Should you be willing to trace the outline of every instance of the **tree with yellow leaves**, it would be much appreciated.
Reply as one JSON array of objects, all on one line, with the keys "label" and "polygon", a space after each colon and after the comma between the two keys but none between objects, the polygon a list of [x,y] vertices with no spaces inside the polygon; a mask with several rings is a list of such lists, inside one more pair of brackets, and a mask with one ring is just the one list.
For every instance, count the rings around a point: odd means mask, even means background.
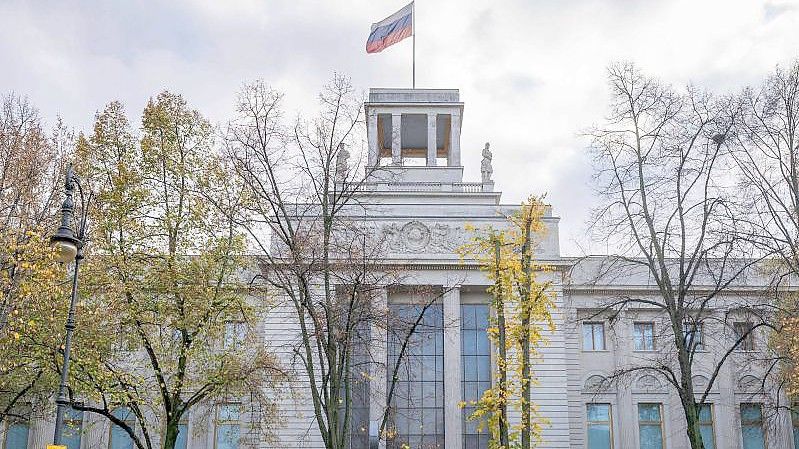
[{"label": "tree with yellow leaves", "polygon": [[[462,257],[477,260],[493,284],[487,289],[492,298],[493,314],[488,332],[497,353],[493,387],[483,393],[482,397],[472,406],[476,407],[469,419],[481,420],[491,433],[490,449],[529,448],[540,442],[544,419],[531,399],[531,388],[535,381],[532,368],[539,347],[546,342],[544,332],[555,328],[550,312],[554,306],[554,295],[550,282],[538,279],[541,274],[550,271],[548,267],[538,264],[535,259],[535,250],[546,230],[542,218],[546,207],[541,197],[531,196],[524,202],[516,213],[508,217],[507,227],[500,229],[471,229],[475,235],[460,251]],[[518,411],[521,417],[520,422],[512,424],[508,418],[509,406]]]},{"label": "tree with yellow leaves", "polygon": [[25,98],[11,94],[0,97],[0,423],[9,418],[21,418],[33,409],[45,405],[55,380],[42,356],[42,347],[39,343],[42,339],[62,334],[63,320],[54,325],[62,312],[57,301],[63,297],[60,267],[56,264],[47,239],[59,203],[55,193],[61,190],[64,155],[68,152],[71,135],[59,122],[52,135],[48,136],[38,112]]},{"label": "tree with yellow leaves", "polygon": [[142,115],[141,134],[134,133],[120,103],[114,102],[98,114],[92,135],[78,139],[77,169],[97,197],[89,213],[89,237],[85,267],[81,271],[82,293],[78,318],[91,321],[90,328],[106,330],[96,338],[83,338],[76,333],[70,384],[71,407],[106,418],[139,449],[173,449],[180,437],[181,424],[191,412],[214,413],[217,402],[230,402],[252,418],[252,432],[259,435],[272,416],[273,402],[268,393],[282,373],[256,331],[259,311],[266,307],[265,297],[245,282],[243,272],[248,268],[243,237],[221,208],[235,208],[243,198],[227,176],[220,158],[214,152],[212,126],[180,96],[165,91],[149,101]]}]

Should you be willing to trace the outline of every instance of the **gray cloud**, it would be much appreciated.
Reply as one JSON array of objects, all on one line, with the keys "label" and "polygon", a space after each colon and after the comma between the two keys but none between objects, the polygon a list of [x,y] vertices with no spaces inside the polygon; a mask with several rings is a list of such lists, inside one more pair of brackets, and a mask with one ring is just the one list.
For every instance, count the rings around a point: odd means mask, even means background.
[{"label": "gray cloud", "polygon": [[[607,99],[604,68],[613,60],[628,59],[676,86],[691,82],[707,88],[734,91],[759,80],[778,63],[789,63],[799,49],[799,11],[790,0],[775,0],[746,2],[677,0],[667,2],[612,0],[541,1],[509,0],[488,4],[477,0],[441,0],[417,2],[417,86],[422,87],[459,87],[467,106],[462,137],[467,177],[479,178],[479,151],[485,141],[491,141],[495,156],[495,177],[508,202],[517,202],[530,193],[545,192],[561,218],[561,239],[565,252],[578,252],[578,243],[592,249],[583,236],[584,221],[591,206],[590,166],[579,131],[603,118]],[[364,46],[370,24],[399,9],[406,1],[219,0],[110,2],[97,0],[56,2],[11,0],[0,4],[0,91],[12,90],[28,95],[50,120],[59,114],[71,125],[88,130],[95,111],[114,98],[124,101],[135,118],[149,97],[166,88],[179,92],[214,121],[222,121],[231,114],[234,96],[243,81],[261,78],[286,93],[289,110],[311,112],[316,106],[316,92],[335,70],[350,75],[358,88],[410,85],[410,39],[376,55],[365,55]]]}]

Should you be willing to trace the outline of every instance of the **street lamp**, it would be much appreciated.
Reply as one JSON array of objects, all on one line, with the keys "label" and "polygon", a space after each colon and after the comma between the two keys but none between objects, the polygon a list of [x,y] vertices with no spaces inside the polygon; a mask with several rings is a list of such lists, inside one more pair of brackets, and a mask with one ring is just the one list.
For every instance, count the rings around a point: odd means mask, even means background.
[{"label": "street lamp", "polygon": [[[86,228],[87,214],[87,203],[79,179],[70,164],[67,170],[65,184],[65,199],[62,205],[62,212],[61,223],[57,231],[50,239],[50,243],[57,253],[57,259],[63,263],[74,262],[71,294],[69,311],[65,327],[66,331],[63,362],[58,396],[56,400],[57,408],[54,438],[54,445],[60,445],[63,431],[65,410],[69,403],[67,387],[72,335],[75,328],[75,311],[77,300],[78,272],[80,263],[83,258],[83,248]],[[73,197],[76,186],[78,190],[80,201],[80,216],[76,221]],[[74,227],[77,223],[77,234]]]}]

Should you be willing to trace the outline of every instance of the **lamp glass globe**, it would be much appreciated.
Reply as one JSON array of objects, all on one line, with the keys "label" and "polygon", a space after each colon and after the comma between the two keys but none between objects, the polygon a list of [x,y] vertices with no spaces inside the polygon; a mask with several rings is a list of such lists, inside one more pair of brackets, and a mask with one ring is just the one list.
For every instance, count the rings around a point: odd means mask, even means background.
[{"label": "lamp glass globe", "polygon": [[52,245],[55,249],[57,253],[56,257],[58,261],[64,263],[68,263],[74,261],[77,255],[77,246],[73,242],[62,240],[57,240],[52,243]]}]

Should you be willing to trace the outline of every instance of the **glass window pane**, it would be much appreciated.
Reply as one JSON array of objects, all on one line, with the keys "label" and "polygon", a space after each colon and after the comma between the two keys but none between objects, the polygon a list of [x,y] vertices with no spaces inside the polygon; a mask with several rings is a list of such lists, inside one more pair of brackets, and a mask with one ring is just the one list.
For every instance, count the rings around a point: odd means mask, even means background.
[{"label": "glass window pane", "polygon": [[588,449],[611,449],[611,439],[610,424],[590,424],[587,431]]},{"label": "glass window pane", "polygon": [[765,449],[765,445],[763,433],[761,426],[755,426],[747,425],[742,428],[743,449]]},{"label": "glass window pane", "polygon": [[641,449],[663,449],[663,434],[662,423],[661,404],[657,403],[638,403],[639,431],[639,444]]},{"label": "glass window pane", "polygon": [[462,346],[464,355],[472,355],[477,354],[477,330],[462,330]]},{"label": "glass window pane", "polygon": [[761,409],[760,404],[741,404],[741,417],[742,421],[747,422],[760,422],[762,418]]},{"label": "glass window pane", "polygon": [[705,423],[712,423],[713,419],[712,418],[712,409],[710,404],[705,404],[699,407],[699,418],[700,422]]},{"label": "glass window pane", "polygon": [[610,404],[586,404],[587,434],[588,449],[610,449],[612,440],[611,429]]},{"label": "glass window pane", "polygon": [[187,449],[188,435],[188,424],[178,424],[178,433],[175,446],[175,449]]},{"label": "glass window pane", "polygon": [[[110,449],[133,449],[134,443],[132,438],[125,429],[117,425],[111,424],[109,442]],[[126,423],[130,428],[135,428],[136,422],[136,418],[132,411],[126,407],[119,407],[112,412],[113,415]]]},{"label": "glass window pane", "polygon": [[593,324],[593,335],[594,339],[593,346],[595,350],[604,350],[605,348],[604,329],[604,325],[600,323]]},{"label": "glass window pane", "polygon": [[462,305],[462,320],[461,324],[463,329],[472,329],[476,328],[476,324],[475,313],[476,308],[469,305]]},{"label": "glass window pane", "polygon": [[[474,316],[472,321],[464,320],[464,327],[462,331],[462,348],[469,348],[469,352],[463,352],[461,359],[463,370],[462,385],[465,401],[469,402],[479,400],[485,390],[490,388],[491,374],[490,345],[487,332],[489,311],[489,306],[485,304],[466,304],[461,306],[463,316]],[[468,447],[476,449],[487,449],[488,443],[486,435],[477,431],[481,424],[477,421],[467,419],[475,411],[475,407],[467,407],[462,410],[463,447]],[[436,415],[440,417],[441,422],[437,429],[439,433],[443,435],[443,410],[439,410]]]},{"label": "glass window pane", "polygon": [[701,425],[700,430],[702,441],[705,449],[715,449],[714,433],[712,425]]},{"label": "glass window pane", "polygon": [[223,424],[217,426],[216,435],[216,449],[239,449],[240,429],[238,424]]},{"label": "glass window pane", "polygon": [[583,350],[594,350],[593,343],[593,337],[592,328],[590,323],[583,323]]},{"label": "glass window pane", "polygon": [[26,449],[28,441],[29,427],[27,423],[16,422],[9,425],[6,431],[6,435],[4,449]]},{"label": "glass window pane", "polygon": [[642,403],[638,405],[639,417],[639,421],[660,422],[660,404],[648,403]]},{"label": "glass window pane", "polygon": [[588,421],[610,421],[609,411],[610,407],[609,404],[587,404],[587,417]]},{"label": "glass window pane", "polygon": [[82,428],[83,412],[70,408],[65,411],[64,426],[62,433],[62,444],[66,446],[69,449],[79,449],[80,445]]},{"label": "glass window pane", "polygon": [[[396,431],[396,437],[387,443],[387,448],[399,448],[405,443],[419,445],[422,441],[435,442],[439,437],[443,438],[443,425],[438,429],[438,417],[440,413],[443,421],[443,323],[442,306],[435,304],[425,310],[421,319],[422,325],[416,329],[409,342],[407,357],[403,362],[403,367],[398,373],[400,390],[405,390],[407,400],[401,399],[402,394],[397,394],[392,400],[392,425]],[[415,321],[424,310],[420,307],[389,304],[390,312],[394,315],[402,315],[405,322],[410,323]],[[476,351],[476,333],[472,335],[464,328],[461,343],[464,354]],[[389,333],[389,346],[394,342],[400,342],[407,335],[402,332]],[[462,308],[462,325],[475,322],[468,317],[470,311]],[[476,379],[476,364],[471,376]],[[391,379],[387,379],[388,386],[391,387]]]},{"label": "glass window pane", "polygon": [[663,449],[663,444],[662,429],[660,425],[640,425],[639,429],[640,449]]},{"label": "glass window pane", "polygon": [[116,425],[112,424],[110,434],[110,449],[133,449],[134,445],[133,441],[129,434],[122,428]]},{"label": "glass window pane", "polygon": [[740,405],[742,435],[743,449],[765,449],[765,441],[762,423],[762,412],[760,404],[750,403],[744,403]]},{"label": "glass window pane", "polygon": [[223,404],[219,406],[218,416],[218,420],[222,421],[235,420],[239,420],[240,408],[239,404]]}]

